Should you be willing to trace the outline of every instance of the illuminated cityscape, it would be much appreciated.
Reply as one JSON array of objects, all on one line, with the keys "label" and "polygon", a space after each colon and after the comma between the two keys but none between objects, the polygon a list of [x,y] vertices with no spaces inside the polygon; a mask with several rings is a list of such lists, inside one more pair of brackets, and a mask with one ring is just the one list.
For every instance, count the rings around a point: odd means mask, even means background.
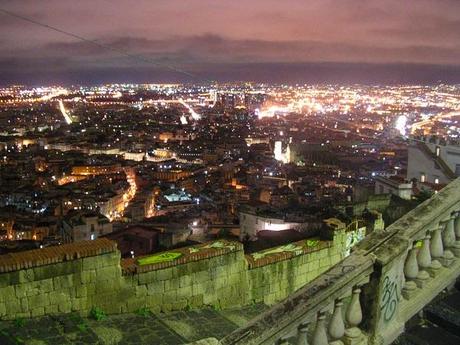
[{"label": "illuminated cityscape", "polygon": [[[139,3],[132,7],[121,1],[69,2],[46,1],[40,6],[23,0],[0,6],[0,25],[8,37],[0,37],[0,312],[0,344],[53,345],[84,344],[111,345],[308,345],[391,345],[460,344],[460,76],[456,12],[460,7],[455,1],[409,1],[413,6],[388,1],[366,4],[357,1],[261,2],[247,4],[243,12],[231,2]],[[90,13],[102,16],[96,22]]]}]

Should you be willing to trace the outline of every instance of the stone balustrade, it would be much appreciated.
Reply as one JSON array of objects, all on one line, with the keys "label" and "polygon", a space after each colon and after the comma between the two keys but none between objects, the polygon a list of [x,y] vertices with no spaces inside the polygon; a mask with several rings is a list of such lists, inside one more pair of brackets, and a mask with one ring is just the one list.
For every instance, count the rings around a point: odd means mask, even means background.
[{"label": "stone balustrade", "polygon": [[221,345],[290,345],[365,345],[382,345],[391,344],[404,330],[405,323],[424,308],[436,295],[453,284],[460,274],[460,179],[457,179],[431,198],[410,212],[383,231],[373,233],[360,243],[351,255],[311,282],[249,323],[221,340]]}]

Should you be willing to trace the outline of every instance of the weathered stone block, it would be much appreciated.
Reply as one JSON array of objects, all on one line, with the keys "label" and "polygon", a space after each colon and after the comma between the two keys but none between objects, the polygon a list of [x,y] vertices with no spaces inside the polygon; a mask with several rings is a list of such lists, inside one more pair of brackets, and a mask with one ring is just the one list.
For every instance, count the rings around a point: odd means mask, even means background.
[{"label": "weathered stone block", "polygon": [[70,313],[71,311],[71,305],[72,307],[70,300],[65,303],[59,304],[58,305],[58,311],[61,313]]},{"label": "weathered stone block", "polygon": [[214,294],[204,294],[203,297],[203,303],[206,305],[212,305],[216,302],[216,298]]},{"label": "weathered stone block", "polygon": [[147,285],[147,290],[148,290],[147,294],[160,293],[161,293],[165,291],[165,281],[154,281]]},{"label": "weathered stone block", "polygon": [[5,303],[6,313],[8,316],[12,316],[16,314],[20,311],[20,303],[18,299],[14,298],[15,299],[7,300]]},{"label": "weathered stone block", "polygon": [[164,298],[164,294],[162,293],[151,293],[153,294],[149,294],[145,299],[149,306],[157,305],[161,305],[163,302]]},{"label": "weathered stone block", "polygon": [[197,308],[202,306],[203,304],[203,295],[194,295],[196,296],[191,296],[189,299],[189,306],[192,308]]},{"label": "weathered stone block", "polygon": [[95,282],[96,278],[96,271],[94,270],[85,270],[87,271],[82,271],[80,277],[80,282],[83,284],[92,283],[90,282]]},{"label": "weathered stone block", "polygon": [[73,284],[73,275],[63,275],[65,276],[54,277],[53,280],[54,289],[59,290],[59,289],[63,289],[71,287]]},{"label": "weathered stone block", "polygon": [[0,288],[0,301],[2,301],[7,302],[13,300],[11,299],[16,299],[16,295],[14,286],[6,286],[8,287]]},{"label": "weathered stone block", "polygon": [[199,263],[200,262],[193,262],[189,264],[188,265],[188,273],[191,274],[195,274],[197,272],[201,271],[202,269]]},{"label": "weathered stone block", "polygon": [[42,280],[51,279],[57,276],[62,275],[69,274],[72,272],[67,272],[67,267],[70,267],[70,263],[60,263],[58,264],[54,264],[37,267],[33,268],[33,275],[33,279],[29,279],[32,273],[29,273],[29,278],[25,277],[20,277],[20,280],[27,281],[31,281],[35,279],[35,281]]},{"label": "weathered stone block", "polygon": [[11,285],[15,285],[20,283],[20,271],[16,271],[8,273]]},{"label": "weathered stone block", "polygon": [[190,275],[184,275],[179,278],[179,287],[191,286],[190,285],[192,284],[192,280]]},{"label": "weathered stone block", "polygon": [[224,287],[228,285],[228,281],[226,277],[221,277],[217,279],[214,282],[215,287],[218,288]]},{"label": "weathered stone block", "polygon": [[177,290],[170,290],[165,292],[163,298],[164,301],[174,301],[177,297]]},{"label": "weathered stone block", "polygon": [[127,307],[130,312],[133,312],[143,307],[145,307],[145,302],[143,299],[133,298],[132,298],[127,301]]},{"label": "weathered stone block", "polygon": [[187,299],[181,299],[174,301],[172,304],[172,309],[175,310],[183,310],[187,307],[188,303]]},{"label": "weathered stone block", "polygon": [[180,298],[188,298],[192,296],[192,286],[189,285],[178,289],[177,292],[177,297]]},{"label": "weathered stone block", "polygon": [[79,311],[89,309],[88,303],[86,298],[75,298],[71,300],[71,309],[74,311]]},{"label": "weathered stone block", "polygon": [[86,284],[87,296],[94,295],[96,294],[96,284],[94,283],[88,283],[90,284]]},{"label": "weathered stone block", "polygon": [[204,259],[206,260],[201,260],[196,263],[199,265],[201,271],[208,271],[212,266],[209,259]]},{"label": "weathered stone block", "polygon": [[41,281],[37,281],[25,284],[26,288],[25,290],[27,296],[33,296],[45,293],[51,291],[53,288],[53,280],[51,279]]},{"label": "weathered stone block", "polygon": [[69,275],[74,274],[83,270],[82,259],[78,259],[80,260],[75,260],[63,262],[58,264],[59,274],[56,275]]},{"label": "weathered stone block", "polygon": [[191,264],[184,264],[176,266],[177,277],[178,276],[182,276],[190,274],[190,269],[189,269],[192,264],[193,266],[193,263],[189,263]]},{"label": "weathered stone block", "polygon": [[208,273],[209,272],[202,271],[195,273],[192,277],[192,282],[195,283],[205,283],[205,282],[210,280],[210,277]]},{"label": "weathered stone block", "polygon": [[24,298],[26,297],[20,299],[20,307],[21,305],[20,310],[22,312],[29,312],[29,307],[28,298]]},{"label": "weathered stone block", "polygon": [[150,271],[152,272],[147,272],[139,274],[138,276],[138,280],[139,284],[148,284],[158,279],[158,275],[156,271]]},{"label": "weathered stone block", "polygon": [[28,283],[41,278],[35,278],[35,274],[33,269],[28,269],[24,270],[20,270],[19,273],[19,283]]},{"label": "weathered stone block", "polygon": [[108,266],[97,269],[96,273],[96,277],[98,281],[110,281],[119,280],[120,278],[120,273],[118,267],[111,266]]},{"label": "weathered stone block", "polygon": [[59,309],[57,305],[51,305],[49,306],[45,306],[45,314],[48,315],[54,315],[59,313]]},{"label": "weathered stone block", "polygon": [[193,284],[192,287],[192,295],[202,295],[205,291],[205,290],[202,284]]},{"label": "weathered stone block", "polygon": [[[122,309],[122,308],[121,304],[112,302],[112,303],[105,304],[102,306],[102,310],[106,313],[109,314],[117,314],[121,313]],[[141,302],[143,302],[142,306],[136,309],[133,309],[134,312],[140,308],[145,306],[145,302],[143,301]]]},{"label": "weathered stone block", "polygon": [[39,288],[42,293],[46,293],[52,291],[53,289],[53,280],[52,278],[48,278],[50,279],[43,280],[39,282]]},{"label": "weathered stone block", "polygon": [[49,295],[50,304],[53,305],[60,305],[69,304],[70,302],[70,296],[62,292],[56,291],[55,292],[51,292]]},{"label": "weathered stone block", "polygon": [[35,308],[31,310],[30,315],[32,317],[39,317],[45,315],[45,312],[44,307],[37,307],[39,308]]},{"label": "weathered stone block", "polygon": [[170,312],[174,309],[171,308],[173,308],[171,303],[164,303],[161,307],[161,311],[164,312]]},{"label": "weathered stone block", "polygon": [[27,284],[19,284],[14,286],[15,290],[16,297],[18,298],[22,298],[27,296],[27,290],[29,287],[29,285]]},{"label": "weathered stone block", "polygon": [[145,285],[142,285],[135,287],[135,293],[136,297],[145,297],[147,294],[147,286]]},{"label": "weathered stone block", "polygon": [[[109,253],[101,255],[99,255],[95,257],[87,258],[94,260],[94,264],[96,269],[100,268],[117,266],[119,264],[120,258],[119,254],[114,252],[115,253]],[[89,262],[88,265],[90,265]]]},{"label": "weathered stone block", "polygon": [[326,257],[321,258],[319,264],[320,267],[329,267],[331,264],[330,258],[326,256]]},{"label": "weathered stone block", "polygon": [[342,258],[340,254],[336,254],[331,256],[331,265],[334,265],[342,260]]},{"label": "weathered stone block", "polygon": [[50,305],[49,296],[48,294],[39,294],[41,295],[36,295],[28,297],[28,301],[29,307],[31,310]]},{"label": "weathered stone block", "polygon": [[164,289],[167,293],[167,291],[176,290],[180,288],[180,284],[179,279],[175,278],[177,279],[172,279],[164,282]]},{"label": "weathered stone block", "polygon": [[2,317],[6,315],[7,313],[6,305],[3,301],[1,304],[0,302],[0,317]]},{"label": "weathered stone block", "polygon": [[159,270],[157,272],[157,276],[158,280],[164,281],[162,280],[168,280],[172,278],[172,270],[169,268],[165,269]]},{"label": "weathered stone block", "polygon": [[80,285],[82,284],[75,286],[75,294],[77,298],[80,298],[87,295],[87,289],[85,285]]},{"label": "weathered stone block", "polygon": [[10,274],[8,273],[0,273],[0,288],[5,287],[11,285]]}]

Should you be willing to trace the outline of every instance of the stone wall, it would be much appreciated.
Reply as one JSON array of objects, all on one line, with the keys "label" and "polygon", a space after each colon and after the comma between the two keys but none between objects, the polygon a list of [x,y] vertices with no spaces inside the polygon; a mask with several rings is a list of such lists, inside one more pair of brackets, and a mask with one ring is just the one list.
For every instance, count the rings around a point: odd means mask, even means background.
[{"label": "stone wall", "polygon": [[[221,308],[244,304],[246,300],[245,296],[247,289],[246,276],[247,268],[242,245],[236,242],[218,241],[209,244],[176,250],[173,252],[190,252],[191,248],[199,252],[183,257],[184,263],[174,261],[166,262],[145,267],[135,265],[134,261],[131,261],[131,266],[125,261],[124,266],[124,279],[134,293],[127,301],[126,308],[121,311],[133,311],[144,306],[155,311],[166,311],[196,308],[206,305]],[[216,243],[220,243],[219,247],[212,248]]]},{"label": "stone wall", "polygon": [[0,256],[0,319],[10,319],[71,312],[89,313],[92,308],[97,307],[110,314],[115,313],[134,312],[142,308],[148,308],[153,311],[167,311],[210,306],[218,309],[258,302],[272,304],[284,298],[316,277],[346,256],[354,233],[342,229],[334,231],[330,241],[312,239],[274,248],[245,256],[241,243],[221,240],[201,245],[173,250],[145,258],[154,261],[140,264],[139,258],[121,260],[115,243],[107,239],[100,239]]},{"label": "stone wall", "polygon": [[[318,241],[314,243],[315,240],[296,242],[287,246],[302,246],[304,252],[293,256],[286,260],[276,260],[274,257],[271,262],[256,265],[253,259],[248,254],[247,259],[249,263],[248,278],[248,297],[250,301],[255,303],[260,302],[270,305],[275,303],[285,298],[298,289],[318,276],[343,259],[347,254],[347,233],[343,231],[335,232],[333,241]],[[352,235],[351,231],[348,235]],[[308,244],[314,242],[309,246]]]},{"label": "stone wall", "polygon": [[75,311],[87,312],[95,303],[103,303],[114,297],[114,283],[119,281],[121,276],[119,253],[116,249],[116,244],[108,240],[102,240],[84,242],[80,244],[72,244],[0,256],[0,319],[12,319],[22,317],[31,317]]}]

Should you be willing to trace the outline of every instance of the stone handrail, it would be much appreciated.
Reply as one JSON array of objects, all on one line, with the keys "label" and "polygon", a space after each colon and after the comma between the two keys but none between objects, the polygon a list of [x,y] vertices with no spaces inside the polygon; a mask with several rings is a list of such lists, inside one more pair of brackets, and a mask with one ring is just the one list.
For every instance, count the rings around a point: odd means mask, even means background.
[{"label": "stone handrail", "polygon": [[[282,302],[276,305],[250,322],[249,325],[234,332],[220,341],[224,345],[237,344],[246,345],[275,343],[276,341],[287,333],[294,333],[298,330],[296,324],[301,324],[307,320],[315,317],[317,313],[328,307],[332,301],[343,296],[352,293],[348,290],[348,286],[358,286],[366,282],[372,271],[374,261],[372,256],[367,255],[357,254],[348,257],[339,264],[335,266],[319,277],[314,280]],[[271,331],[266,332],[267,328]]]},{"label": "stone handrail", "polygon": [[[382,231],[373,233],[360,243],[351,255],[314,280],[309,283],[290,296],[250,322],[247,326],[238,329],[221,340],[222,345],[231,345],[294,344],[298,345],[357,344],[391,344],[404,329],[404,324],[434,298],[437,294],[455,281],[460,274],[460,200],[460,179],[457,179],[431,198]],[[309,334],[308,327],[310,323],[315,325],[313,334]],[[342,313],[343,301],[347,301],[346,312]],[[332,310],[330,319],[326,320],[327,309]]]}]

